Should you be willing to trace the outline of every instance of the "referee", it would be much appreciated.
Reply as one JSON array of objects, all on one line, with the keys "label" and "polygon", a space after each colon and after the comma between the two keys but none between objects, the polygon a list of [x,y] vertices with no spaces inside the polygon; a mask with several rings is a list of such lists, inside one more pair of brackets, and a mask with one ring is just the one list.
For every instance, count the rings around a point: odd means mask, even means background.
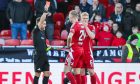
[{"label": "referee", "polygon": [[47,56],[46,55],[46,49],[48,48],[46,44],[46,36],[47,38],[45,30],[46,24],[46,17],[48,14],[47,10],[49,9],[45,6],[44,11],[44,12],[41,17],[37,18],[36,21],[36,25],[33,31],[33,41],[36,53],[36,55],[34,57],[34,63],[35,73],[34,80],[34,84],[38,84],[38,82],[41,72],[45,73],[44,74],[43,81],[42,79],[42,84],[48,84],[49,76],[50,76],[49,65],[50,67]]}]

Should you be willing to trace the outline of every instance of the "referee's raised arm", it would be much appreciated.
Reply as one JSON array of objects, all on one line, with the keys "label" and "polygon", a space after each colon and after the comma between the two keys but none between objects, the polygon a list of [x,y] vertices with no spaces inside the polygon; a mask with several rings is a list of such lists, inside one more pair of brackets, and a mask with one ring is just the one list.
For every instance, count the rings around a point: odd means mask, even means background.
[{"label": "referee's raised arm", "polygon": [[42,27],[42,23],[43,25],[45,20],[46,20],[46,16],[48,15],[48,8],[45,4],[44,11],[44,12],[41,17],[38,18],[40,18],[36,23],[40,29]]}]

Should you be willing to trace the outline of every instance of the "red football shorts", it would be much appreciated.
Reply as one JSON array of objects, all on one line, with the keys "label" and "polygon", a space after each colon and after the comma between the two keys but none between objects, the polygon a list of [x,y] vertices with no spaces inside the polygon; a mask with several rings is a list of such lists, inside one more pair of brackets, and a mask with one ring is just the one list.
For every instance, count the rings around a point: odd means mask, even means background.
[{"label": "red football shorts", "polygon": [[69,53],[66,58],[65,63],[65,65],[69,65],[73,68],[81,68],[83,64],[82,64],[84,53],[83,49],[81,48],[71,48],[70,52]]},{"label": "red football shorts", "polygon": [[74,61],[73,56],[72,58],[72,53],[70,51],[65,60],[65,65],[68,66],[72,66]]},{"label": "red football shorts", "polygon": [[94,68],[94,62],[93,53],[89,51],[84,51],[83,62],[82,68],[85,68],[90,69]]}]

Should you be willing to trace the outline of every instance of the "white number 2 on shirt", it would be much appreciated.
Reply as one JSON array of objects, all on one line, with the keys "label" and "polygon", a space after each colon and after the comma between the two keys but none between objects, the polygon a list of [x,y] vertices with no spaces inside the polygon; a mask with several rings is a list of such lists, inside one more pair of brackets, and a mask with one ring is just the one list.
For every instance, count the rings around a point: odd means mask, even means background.
[{"label": "white number 2 on shirt", "polygon": [[79,41],[83,41],[84,38],[85,40],[86,35],[85,30],[80,30],[80,34]]}]

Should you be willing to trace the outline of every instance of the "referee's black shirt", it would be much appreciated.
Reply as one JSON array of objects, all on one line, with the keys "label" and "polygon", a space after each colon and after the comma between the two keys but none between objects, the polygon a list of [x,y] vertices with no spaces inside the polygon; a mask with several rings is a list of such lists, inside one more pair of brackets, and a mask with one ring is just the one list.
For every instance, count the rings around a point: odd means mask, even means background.
[{"label": "referee's black shirt", "polygon": [[46,38],[47,38],[45,30],[41,31],[38,27],[37,25],[33,31],[33,41],[35,49],[37,53],[37,56],[44,58],[45,57],[46,59],[46,49],[47,47],[46,42]]}]

